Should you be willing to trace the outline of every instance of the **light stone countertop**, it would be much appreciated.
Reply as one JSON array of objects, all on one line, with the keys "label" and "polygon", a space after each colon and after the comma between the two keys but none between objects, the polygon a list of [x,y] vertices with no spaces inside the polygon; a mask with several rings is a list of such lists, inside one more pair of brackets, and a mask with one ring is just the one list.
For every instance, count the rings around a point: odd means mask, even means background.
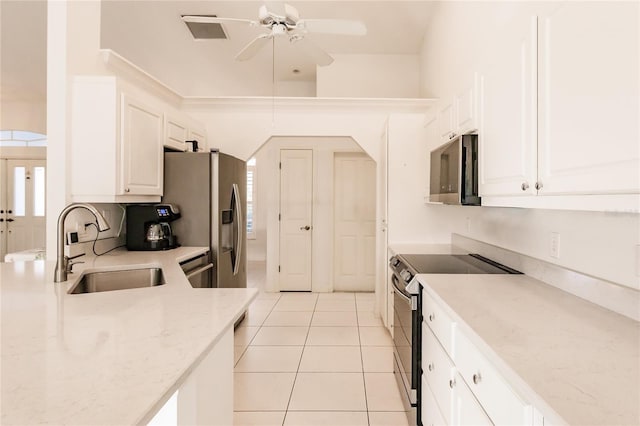
[{"label": "light stone countertop", "polygon": [[416,277],[424,286],[426,292],[439,302],[460,328],[522,396],[544,413],[559,415],[564,422],[574,425],[640,425],[640,323],[591,303],[524,275],[457,275],[421,274]]},{"label": "light stone countertop", "polygon": [[[101,424],[120,425],[146,423],[179,387],[257,295],[257,289],[193,289],[177,263],[208,251],[201,247],[181,247],[164,252],[129,252],[122,250],[97,258],[87,258],[64,283],[53,283],[55,262],[37,261],[0,264],[1,344],[1,424]],[[118,269],[123,266],[161,266],[167,284],[156,287],[73,295],[67,293],[83,271]]]}]

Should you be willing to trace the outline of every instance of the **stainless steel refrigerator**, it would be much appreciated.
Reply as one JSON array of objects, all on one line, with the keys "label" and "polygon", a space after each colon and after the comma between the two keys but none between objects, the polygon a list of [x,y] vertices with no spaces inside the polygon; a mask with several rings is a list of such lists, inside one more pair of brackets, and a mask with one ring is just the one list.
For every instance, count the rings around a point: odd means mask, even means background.
[{"label": "stainless steel refrigerator", "polygon": [[172,223],[172,229],[180,244],[184,246],[210,246],[211,261],[214,265],[214,271],[202,286],[225,288],[246,288],[246,234],[245,229],[246,195],[246,163],[232,156],[211,149],[211,152],[166,152],[164,158],[164,194],[161,202],[176,204],[181,212],[181,218]]}]

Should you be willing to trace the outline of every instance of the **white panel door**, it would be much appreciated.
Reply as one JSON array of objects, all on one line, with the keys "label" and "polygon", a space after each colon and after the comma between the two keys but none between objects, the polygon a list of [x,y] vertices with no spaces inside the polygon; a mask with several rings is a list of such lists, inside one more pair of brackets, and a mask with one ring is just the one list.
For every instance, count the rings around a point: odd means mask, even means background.
[{"label": "white panel door", "polygon": [[376,237],[375,231],[376,211],[376,163],[364,153],[341,153],[335,155],[334,164],[334,291],[375,291],[376,264],[375,259]]},{"label": "white panel door", "polygon": [[7,252],[6,250],[7,246],[7,231],[6,212],[8,208],[7,197],[7,159],[0,159],[0,262],[4,262],[4,257]]},{"label": "white panel door", "polygon": [[640,43],[639,22],[640,4],[636,2],[566,2],[552,14],[540,20],[540,64],[539,97],[540,102],[539,167],[540,194],[571,194],[640,193],[640,138],[638,125],[640,94],[640,72],[639,61]]},{"label": "white panel door", "polygon": [[501,195],[534,195],[537,174],[536,105],[536,76],[537,72],[536,41],[537,24],[534,17],[528,22],[518,22],[520,35],[505,46],[496,47],[496,56],[480,74],[480,118],[479,133],[480,177],[480,196]]},{"label": "white panel door", "polygon": [[7,160],[7,197],[5,219],[7,236],[6,241],[7,246],[6,251],[9,253],[37,248],[43,248],[45,244],[45,185],[46,177],[45,160]]},{"label": "white panel door", "polygon": [[313,197],[313,150],[281,150],[280,155],[280,291],[311,291],[312,287],[311,279],[312,257],[312,219]]}]

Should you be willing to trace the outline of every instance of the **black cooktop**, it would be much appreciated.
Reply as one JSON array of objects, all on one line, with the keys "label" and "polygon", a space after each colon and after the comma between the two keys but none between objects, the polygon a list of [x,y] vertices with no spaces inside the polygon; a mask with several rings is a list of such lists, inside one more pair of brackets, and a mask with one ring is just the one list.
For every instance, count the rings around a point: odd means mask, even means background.
[{"label": "black cooktop", "polygon": [[448,274],[522,274],[520,272],[476,254],[461,255],[439,254],[403,254],[399,256],[417,273]]}]

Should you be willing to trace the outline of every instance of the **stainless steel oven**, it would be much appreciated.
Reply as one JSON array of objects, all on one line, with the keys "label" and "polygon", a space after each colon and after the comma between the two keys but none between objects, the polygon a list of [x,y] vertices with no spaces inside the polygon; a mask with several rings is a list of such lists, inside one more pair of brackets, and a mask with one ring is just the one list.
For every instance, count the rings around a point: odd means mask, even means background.
[{"label": "stainless steel oven", "polygon": [[414,278],[415,272],[398,257],[393,256],[390,261],[390,267],[393,272],[391,276],[394,293],[394,310],[393,329],[394,351],[394,372],[403,400],[408,419],[410,425],[420,425],[420,409],[419,411],[421,368],[420,361],[421,339],[421,286]]}]

